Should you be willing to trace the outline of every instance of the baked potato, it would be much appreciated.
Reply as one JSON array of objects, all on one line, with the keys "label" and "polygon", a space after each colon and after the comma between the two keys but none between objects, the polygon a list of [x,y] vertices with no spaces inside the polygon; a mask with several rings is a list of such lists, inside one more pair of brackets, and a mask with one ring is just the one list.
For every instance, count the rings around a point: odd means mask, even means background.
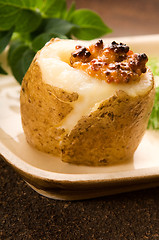
[{"label": "baked potato", "polygon": [[23,79],[20,98],[22,123],[23,127],[28,143],[39,150],[61,157],[62,161],[74,164],[97,166],[118,163],[132,159],[133,155],[141,140],[144,134],[152,108],[155,92],[153,75],[150,69],[145,66],[147,59],[146,54],[134,54],[125,44],[113,42],[108,46],[105,46],[102,39],[95,43],[72,40],[51,39],[36,55]]}]

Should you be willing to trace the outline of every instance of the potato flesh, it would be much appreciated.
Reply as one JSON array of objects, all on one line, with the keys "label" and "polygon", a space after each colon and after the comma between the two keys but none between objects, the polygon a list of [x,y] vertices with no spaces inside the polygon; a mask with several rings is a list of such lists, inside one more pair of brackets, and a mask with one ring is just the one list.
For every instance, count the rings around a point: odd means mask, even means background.
[{"label": "potato flesh", "polygon": [[117,84],[113,83],[109,84],[105,82],[92,77],[83,71],[72,68],[69,64],[71,54],[74,50],[76,45],[89,46],[90,42],[77,41],[73,40],[66,40],[56,41],[56,40],[51,43],[47,44],[41,51],[38,60],[37,60],[41,70],[42,74],[42,79],[45,83],[50,85],[54,87],[58,87],[68,92],[78,92],[79,96],[78,100],[72,103],[73,110],[69,113],[65,119],[59,123],[59,128],[63,128],[69,133],[83,116],[88,116],[92,112],[96,110],[101,102],[111,97],[117,90],[122,90],[130,96],[134,97],[139,95],[143,95],[147,92],[152,88],[153,81],[148,71],[144,74],[142,74],[140,81],[135,83],[123,84]]}]

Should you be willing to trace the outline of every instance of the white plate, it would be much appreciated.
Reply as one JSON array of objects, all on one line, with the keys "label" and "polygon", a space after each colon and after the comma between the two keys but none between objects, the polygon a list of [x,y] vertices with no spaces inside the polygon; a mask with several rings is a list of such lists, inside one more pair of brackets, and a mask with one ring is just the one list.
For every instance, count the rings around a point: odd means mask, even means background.
[{"label": "white plate", "polygon": [[[3,157],[35,190],[44,195],[53,198],[70,200],[90,198],[100,196],[145,188],[159,185],[159,131],[147,131],[134,156],[134,160],[128,163],[106,167],[99,167],[77,166],[62,162],[60,158],[56,158],[44,153],[40,152],[33,148],[27,143],[22,129],[19,106],[19,95],[20,87],[12,76],[0,76],[0,152]],[[136,52],[144,52],[151,56],[159,56],[159,35],[153,35],[149,36],[144,36],[113,39],[113,40],[125,42]],[[5,66],[5,57],[3,54],[1,58]],[[111,43],[112,39],[109,38],[105,40]]]}]

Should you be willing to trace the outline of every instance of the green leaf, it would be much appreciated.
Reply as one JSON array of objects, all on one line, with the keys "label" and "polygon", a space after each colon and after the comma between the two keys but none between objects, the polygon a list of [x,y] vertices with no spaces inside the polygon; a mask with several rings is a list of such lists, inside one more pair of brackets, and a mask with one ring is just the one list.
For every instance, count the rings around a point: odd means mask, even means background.
[{"label": "green leaf", "polygon": [[48,32],[53,33],[51,32],[58,33],[64,35],[65,35],[71,31],[71,29],[75,27],[75,25],[65,20],[54,18],[50,19],[48,19],[48,20],[45,27],[45,32]]},{"label": "green leaf", "polygon": [[86,9],[82,9],[75,11],[72,15],[71,22],[79,26],[79,28],[76,28],[72,31],[75,37],[79,38],[77,39],[82,39],[89,40],[100,37],[106,34],[111,32],[111,29],[107,26],[105,24],[102,20],[96,13]]},{"label": "green leaf", "polygon": [[4,31],[0,32],[0,53],[5,49],[9,42],[11,38],[13,33],[13,29],[9,30],[11,31]]},{"label": "green leaf", "polygon": [[12,41],[11,42],[15,40],[19,40],[26,43],[28,45],[30,45],[31,38],[30,33],[20,32],[21,33],[15,32],[14,32],[12,36]]},{"label": "green leaf", "polygon": [[148,127],[146,128],[151,129],[159,129],[159,87],[156,87],[155,101],[154,104],[151,114],[148,124]]},{"label": "green leaf", "polygon": [[19,9],[16,9],[18,8],[8,6],[4,7],[3,4],[0,3],[0,31],[3,31],[11,29],[14,25],[19,15]]},{"label": "green leaf", "polygon": [[8,56],[8,62],[11,68],[12,72],[14,76],[20,84],[35,54],[35,52],[27,46],[21,41],[15,40],[17,41],[13,41],[9,49]]},{"label": "green leaf", "polygon": [[159,76],[159,58],[153,57],[149,57],[148,65],[151,69],[152,70],[154,75]]},{"label": "green leaf", "polygon": [[43,7],[42,7],[41,11],[43,14],[43,16],[48,18],[52,17],[57,18],[61,18],[63,16],[67,9],[66,4],[66,0],[55,0],[49,1],[51,0],[45,0],[44,3]]},{"label": "green leaf", "polygon": [[[33,31],[31,30],[36,28],[34,27],[39,24],[39,20],[40,18],[38,13],[37,12],[37,8],[36,3],[37,5],[37,0],[36,1],[24,0],[4,0],[6,1],[0,0],[0,29],[1,31],[5,30],[9,30],[12,26],[16,25],[18,30],[19,28],[22,30],[23,28],[25,32],[25,28],[28,30],[26,27],[27,23],[31,29],[29,31]],[[22,26],[21,29],[19,26],[21,25]],[[32,28],[31,26],[31,24],[33,24]]]},{"label": "green leaf", "polygon": [[25,43],[16,42],[9,51],[9,57],[8,55],[9,64],[11,68],[12,72],[14,76],[17,80],[20,84],[21,83],[25,73],[23,68],[22,65],[22,58],[24,53],[28,48],[29,47],[24,44]]},{"label": "green leaf", "polygon": [[24,43],[18,39],[17,39],[13,41],[12,41],[10,45],[10,48],[9,49],[7,58],[9,66],[11,64],[12,54],[14,54],[14,50],[20,46],[25,44]]},{"label": "green leaf", "polygon": [[44,33],[46,25],[47,25],[47,20],[49,19],[43,19],[42,17],[42,20],[40,24],[36,30],[30,33],[30,37],[31,41],[32,42],[34,38],[35,38],[39,35],[43,33]]},{"label": "green leaf", "polygon": [[0,0],[0,5],[1,3],[4,8],[7,7],[13,7],[19,9],[29,9],[34,10],[38,7],[41,6],[43,1],[41,0],[36,0],[32,1],[28,0],[7,0],[3,1],[5,0]]},{"label": "green leaf", "polygon": [[32,49],[28,48],[28,50],[27,48],[23,54],[22,59],[22,69],[25,74],[28,69],[35,55],[35,53]]},{"label": "green leaf", "polygon": [[39,13],[28,10],[23,10],[25,11],[21,11],[21,13],[19,15],[15,24],[16,26],[15,31],[20,32],[32,32],[40,25],[41,21],[41,15]]},{"label": "green leaf", "polygon": [[41,11],[42,8],[44,4],[44,0],[35,0],[30,2],[34,3],[35,7],[36,10]]},{"label": "green leaf", "polygon": [[7,75],[8,74],[1,66],[1,62],[0,64],[0,74]]},{"label": "green leaf", "polygon": [[39,12],[42,7],[44,2],[44,0],[22,0],[23,3],[24,1],[27,8],[28,10],[28,8],[33,10],[37,10],[38,8]]},{"label": "green leaf", "polygon": [[44,33],[42,34],[41,34],[34,39],[32,43],[32,47],[34,51],[38,51],[40,49],[49,41],[50,41],[51,38],[57,38],[55,37],[66,39],[67,37],[63,35],[54,33]]},{"label": "green leaf", "polygon": [[64,19],[68,21],[70,21],[71,18],[73,13],[74,13],[76,9],[74,8],[76,8],[75,3],[76,2],[72,2],[70,9],[66,12]]},{"label": "green leaf", "polygon": [[159,90],[158,81],[157,81],[159,78],[159,58],[155,57],[149,57],[149,60],[147,65],[151,68],[152,72],[153,72],[157,87],[156,86],[156,91],[154,104],[151,114],[148,124],[148,129],[159,129]]}]

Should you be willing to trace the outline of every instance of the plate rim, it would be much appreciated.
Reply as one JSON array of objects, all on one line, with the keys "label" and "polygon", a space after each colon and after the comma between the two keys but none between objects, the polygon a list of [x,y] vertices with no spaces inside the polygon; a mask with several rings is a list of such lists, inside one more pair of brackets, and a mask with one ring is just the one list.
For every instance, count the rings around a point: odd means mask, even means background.
[{"label": "plate rim", "polygon": [[[79,183],[83,183],[100,182],[112,182],[125,181],[129,181],[148,178],[159,178],[159,167],[145,168],[129,170],[121,171],[118,172],[100,173],[76,174],[66,173],[60,173],[44,170],[33,166],[27,163],[20,158],[18,157],[7,148],[0,143],[0,149],[2,150],[0,155],[6,162],[17,170],[26,174],[42,180],[48,181],[52,181],[60,183],[61,182]],[[10,161],[10,157],[11,155],[11,159]]]}]

